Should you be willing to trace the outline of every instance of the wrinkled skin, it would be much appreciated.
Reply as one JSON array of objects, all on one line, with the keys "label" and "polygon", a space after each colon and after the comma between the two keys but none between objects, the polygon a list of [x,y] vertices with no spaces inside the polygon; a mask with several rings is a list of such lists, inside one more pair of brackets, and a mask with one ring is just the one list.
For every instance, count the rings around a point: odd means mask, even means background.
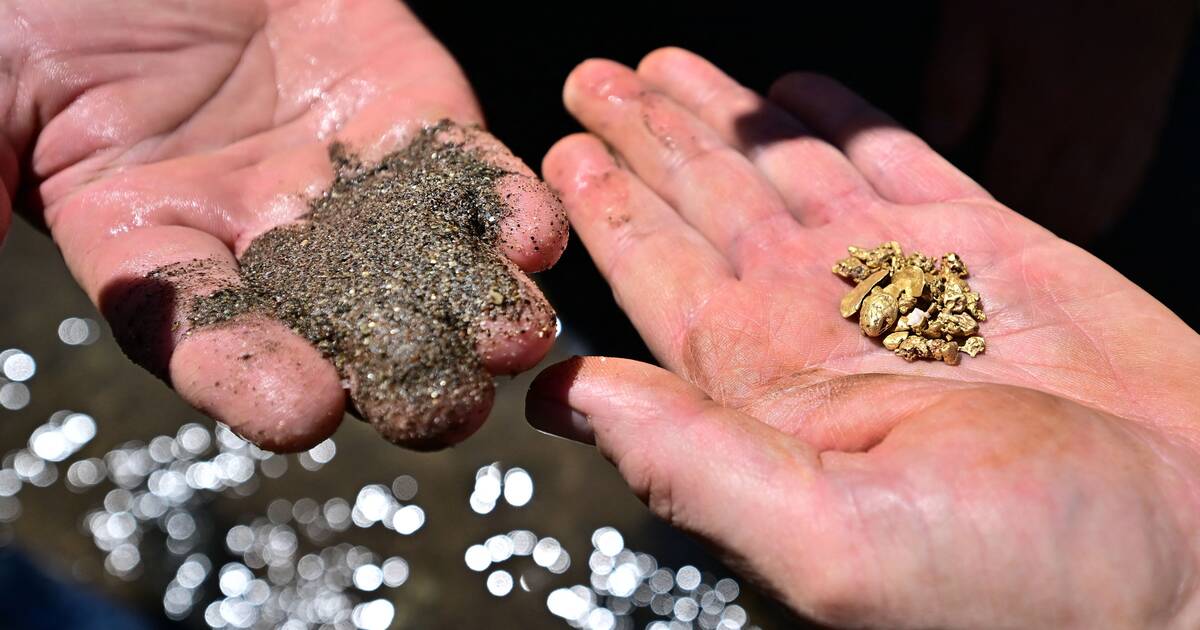
[{"label": "wrinkled skin", "polygon": [[[577,358],[546,370],[530,389],[527,415],[542,430],[596,444],[657,514],[708,541],[802,614],[837,625],[897,627],[1190,628],[1200,624],[1198,559],[1200,508],[1200,337],[1166,308],[1105,264],[1000,204],[911,134],[830,78],[801,74],[785,76],[763,99],[691,53],[668,48],[651,54],[634,70],[601,59],[584,62],[567,79],[565,106],[591,132],[562,139],[543,161],[546,179],[562,194],[570,219],[622,305],[665,369],[619,359]],[[893,238],[912,251],[962,254],[990,317],[981,327],[989,349],[955,367],[933,362],[905,363],[838,315],[838,301],[851,286],[829,272],[848,244],[870,247]]]},{"label": "wrinkled skin", "polygon": [[[214,1],[48,2],[37,1],[0,4],[0,235],[7,228],[12,204],[48,228],[77,280],[106,315],[127,352],[171,383],[186,400],[268,449],[303,449],[327,437],[341,420],[346,399],[337,373],[310,345],[276,321],[250,316],[222,328],[189,333],[183,310],[189,298],[236,278],[236,258],[258,234],[302,216],[309,197],[327,188],[334,175],[327,156],[329,144],[338,140],[368,160],[400,147],[419,127],[446,118],[468,125],[483,122],[468,83],[451,57],[402,4],[391,0]],[[516,189],[511,238],[499,246],[524,272],[551,265],[566,242],[557,201],[544,185],[527,181]],[[492,372],[514,372],[534,364],[548,349],[550,340],[514,333],[480,349]],[[195,258],[215,261],[206,279],[177,287],[144,280],[149,271]],[[481,146],[503,167],[516,173],[501,189],[534,175],[495,140],[484,138]],[[483,408],[471,410],[464,431],[447,439],[462,439],[487,415]]]}]

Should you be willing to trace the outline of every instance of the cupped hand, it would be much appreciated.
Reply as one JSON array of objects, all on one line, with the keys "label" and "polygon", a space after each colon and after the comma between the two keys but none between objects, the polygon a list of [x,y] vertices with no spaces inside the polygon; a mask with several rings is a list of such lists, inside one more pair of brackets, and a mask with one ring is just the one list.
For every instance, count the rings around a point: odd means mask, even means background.
[{"label": "cupped hand", "polygon": [[[7,225],[10,201],[49,228],[74,276],[109,319],[115,335],[131,356],[170,382],[185,399],[267,448],[289,450],[307,447],[332,433],[342,416],[346,398],[337,372],[313,347],[278,321],[249,316],[221,328],[190,331],[182,306],[212,286],[175,287],[165,313],[155,313],[135,288],[156,268],[197,259],[214,260],[213,286],[236,278],[238,257],[256,236],[305,215],[310,198],[328,188],[333,178],[328,147],[338,141],[368,161],[399,148],[422,127],[446,118],[461,124],[480,124],[483,118],[465,78],[453,59],[400,2],[389,0],[334,1],[115,2],[92,0],[71,3],[9,2],[0,7],[0,129],[0,230]],[[535,271],[552,264],[566,243],[558,202],[528,168],[485,134],[479,146],[510,174],[499,180],[500,194],[514,205],[498,247],[523,271]],[[534,364],[546,351],[551,339],[513,333],[486,350],[484,364],[492,372],[515,372]],[[488,409],[475,409],[459,439],[480,423]],[[157,337],[151,326],[165,318],[170,332]],[[509,321],[513,331],[529,327]]]},{"label": "cupped hand", "polygon": [[[596,444],[658,515],[716,544],[731,562],[757,577],[797,611],[830,623],[892,627],[1194,627],[1200,614],[1200,453],[1200,337],[1158,302],[1100,261],[1001,205],[917,138],[828,77],[787,75],[763,99],[691,53],[668,48],[649,55],[635,71],[609,61],[590,60],[573,71],[564,90],[566,106],[592,133],[565,137],[546,156],[543,173],[563,197],[568,215],[620,303],[666,369],[617,359],[577,358],[546,370],[530,389],[527,414],[538,428]],[[837,311],[848,285],[829,271],[848,245],[872,247],[889,239],[931,255],[954,251],[964,258],[987,311],[987,352],[956,365],[899,360]]]}]

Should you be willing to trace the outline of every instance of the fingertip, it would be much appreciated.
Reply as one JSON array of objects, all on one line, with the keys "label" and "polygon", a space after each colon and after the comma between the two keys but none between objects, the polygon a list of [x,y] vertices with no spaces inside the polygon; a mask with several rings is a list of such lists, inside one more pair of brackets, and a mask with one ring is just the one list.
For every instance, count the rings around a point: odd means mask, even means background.
[{"label": "fingertip", "polygon": [[558,259],[568,243],[569,229],[565,211],[560,200],[546,183],[539,180],[534,176],[515,173],[504,176],[497,184],[497,192],[511,210],[510,214],[501,220],[501,230],[499,245],[501,251],[523,271],[531,273],[550,268]]},{"label": "fingertip", "polygon": [[345,396],[336,370],[309,344],[282,324],[259,316],[245,316],[227,324],[193,331],[179,342],[170,360],[171,382],[183,398],[197,408],[229,426],[241,436],[265,449],[280,452],[292,452],[310,448],[332,435],[340,423],[344,412]]},{"label": "fingertip", "polygon": [[797,80],[798,75],[803,74],[796,71],[792,71],[784,74],[775,79],[768,87],[766,93],[768,100],[778,102],[783,94],[791,89]]},{"label": "fingertip", "polygon": [[553,144],[542,159],[541,168],[543,176],[558,191],[558,187],[552,182],[557,179],[561,181],[564,171],[574,163],[570,158],[576,151],[578,146],[587,143],[589,138],[595,138],[588,132],[576,132],[563,137]]},{"label": "fingertip", "polygon": [[704,117],[701,111],[715,96],[723,91],[740,85],[722,70],[700,55],[678,47],[665,47],[654,51],[642,59],[637,68],[637,75],[685,107]]},{"label": "fingertip", "polygon": [[529,167],[493,136],[478,129],[451,128],[442,132],[442,141],[460,143],[476,152],[482,159],[503,171],[495,181],[494,190],[505,210],[499,224],[498,248],[523,271],[532,273],[543,270],[553,265],[566,247],[569,235],[566,214],[558,197],[546,183],[541,181]]},{"label": "fingertip", "polygon": [[[663,88],[677,100],[681,100],[678,89],[671,90],[669,86],[705,86],[718,85],[722,87],[738,84],[722,70],[706,58],[696,53],[680,47],[669,46],[654,50],[641,60],[636,70],[637,74],[653,85]],[[684,98],[685,105],[693,108],[695,97]]]},{"label": "fingertip", "polygon": [[585,357],[576,356],[548,367],[535,377],[526,395],[525,408],[526,420],[537,430],[547,434],[587,444],[594,444],[595,437],[588,417],[583,413],[571,407],[568,401],[570,388],[574,383],[585,361]]},{"label": "fingertip", "polygon": [[579,63],[569,74],[564,85],[563,100],[567,109],[573,112],[577,110],[582,100],[589,98],[603,98],[608,96],[623,98],[631,95],[631,84],[627,79],[632,76],[633,71],[625,65],[608,59],[592,58]]},{"label": "fingertip", "polygon": [[595,435],[588,417],[580,412],[553,400],[537,397],[530,394],[526,400],[526,418],[532,427],[545,434],[588,445],[595,445]]},{"label": "fingertip", "polygon": [[587,162],[598,164],[602,170],[607,170],[615,162],[603,141],[593,134],[586,132],[577,132],[564,137],[555,143],[547,153],[543,161],[543,171],[549,180],[552,173],[560,176],[564,171],[571,170],[584,158],[592,158]]},{"label": "fingertip", "polygon": [[372,423],[383,437],[393,443],[414,451],[433,452],[453,446],[467,439],[482,427],[489,415],[494,402],[494,386],[490,385],[473,397],[466,397],[448,406],[437,407],[425,416],[416,416],[411,410],[397,409],[392,422],[382,415],[381,420]]},{"label": "fingertip", "polygon": [[645,55],[639,62],[636,71],[640,74],[644,73],[657,74],[663,71],[668,71],[673,68],[678,68],[700,57],[696,54],[683,48],[675,46],[665,46],[656,49]]},{"label": "fingertip", "polygon": [[576,355],[565,360],[547,367],[534,378],[530,385],[527,398],[537,398],[553,400],[565,404],[570,388],[578,377],[588,357]]},{"label": "fingertip", "polygon": [[534,367],[548,354],[555,341],[553,316],[548,325],[540,323],[531,326],[519,325],[521,327],[513,331],[511,322],[489,321],[481,325],[481,338],[477,346],[486,368],[491,373],[497,375],[509,375],[518,374]]},{"label": "fingertip", "polygon": [[562,139],[551,148],[543,162],[543,169],[547,182],[562,195],[566,206],[567,215],[571,216],[573,208],[571,201],[584,189],[594,182],[617,169],[618,165],[608,148],[598,137],[588,133],[577,133]]},{"label": "fingertip", "polygon": [[665,369],[635,360],[600,356],[575,356],[543,370],[531,383],[529,396],[555,401],[561,404],[590,413],[604,409],[637,408],[647,398],[676,398],[687,399],[696,398],[696,392],[676,376]]},{"label": "fingertip", "polygon": [[521,284],[522,304],[514,319],[510,317],[483,320],[481,324],[476,343],[476,349],[486,368],[491,374],[516,374],[530,369],[542,360],[553,346],[557,331],[557,319],[553,309],[532,280],[525,276],[517,275]]}]

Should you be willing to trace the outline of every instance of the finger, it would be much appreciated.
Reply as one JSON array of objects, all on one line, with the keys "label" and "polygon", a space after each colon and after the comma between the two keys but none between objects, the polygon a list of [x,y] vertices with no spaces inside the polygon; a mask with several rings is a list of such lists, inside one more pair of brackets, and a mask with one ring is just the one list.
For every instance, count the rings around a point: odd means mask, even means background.
[{"label": "finger", "polygon": [[[90,297],[109,321],[115,337],[130,358],[170,383],[186,401],[266,449],[291,452],[311,447],[333,433],[343,416],[344,394],[336,371],[313,347],[281,323],[261,317],[243,316],[218,327],[192,331],[187,315],[192,300],[236,280],[236,263],[225,244],[207,234],[188,227],[156,225],[101,239],[90,249],[64,248],[64,256]],[[67,212],[53,228],[56,237],[77,228]]]},{"label": "finger", "polygon": [[697,232],[638,179],[617,164],[598,139],[588,134],[576,134],[560,141],[547,153],[543,169],[549,183],[561,193],[570,218],[596,265],[612,287],[617,300],[657,356],[669,366],[682,365],[680,339],[696,308],[733,276],[724,258]]},{"label": "finger", "polygon": [[[374,105],[358,115],[338,134],[338,139],[369,164],[406,145],[424,127],[434,125],[447,118],[461,125],[443,130],[437,138],[443,142],[461,145],[504,172],[496,181],[496,194],[505,206],[501,215],[498,248],[524,272],[537,272],[551,267],[565,249],[569,234],[564,212],[558,199],[525,163],[493,136],[482,129],[477,115],[437,107],[416,109],[406,101],[399,103],[385,102]],[[404,122],[396,122],[399,115]]]},{"label": "finger", "polygon": [[553,265],[566,247],[569,234],[565,212],[560,201],[550,188],[522,161],[491,135],[481,131],[473,134],[466,145],[480,152],[484,159],[509,173],[497,180],[496,191],[507,209],[500,221],[499,249],[524,272],[542,271]]},{"label": "finger", "polygon": [[632,171],[732,262],[738,271],[754,266],[755,262],[777,258],[771,245],[795,236],[800,227],[787,212],[782,199],[761,173],[692,114],[666,96],[650,90],[629,68],[607,60],[591,60],[576,67],[565,84],[564,101],[573,115],[620,153]]},{"label": "finger", "polygon": [[[544,370],[532,383],[526,400],[528,420],[539,430],[596,445],[605,456],[617,463],[622,475],[659,515],[669,516],[674,524],[701,530],[721,540],[737,539],[739,547],[760,547],[762,541],[743,540],[745,514],[768,513],[778,508],[765,503],[766,497],[781,489],[780,482],[802,492],[819,474],[817,456],[813,450],[740,413],[720,407],[695,388],[664,369],[631,360],[600,357],[577,357]],[[738,462],[733,470],[722,465],[729,462]]]},{"label": "finger", "polygon": [[[498,246],[502,253],[515,263],[521,271],[531,273],[546,270],[555,264],[567,245],[569,233],[566,215],[560,201],[544,182],[531,173],[516,172],[505,176],[497,182],[497,193],[510,210],[502,219]],[[521,163],[523,172],[529,168]]]},{"label": "finger", "polygon": [[815,450],[738,412],[718,406],[689,384],[663,369],[629,360],[599,357],[578,357],[548,368],[534,380],[526,400],[526,414],[533,427],[555,435],[592,442],[655,513],[671,523],[718,545],[728,559],[759,577],[797,609],[829,619],[839,606],[867,597],[862,548],[854,545],[852,506],[826,481]]},{"label": "finger", "polygon": [[678,48],[662,48],[646,56],[638,66],[638,75],[689,110],[716,132],[722,139],[746,155],[770,180],[796,218],[806,225],[821,225],[847,212],[852,212],[877,201],[876,193],[841,151],[814,135],[783,109],[735,81],[709,62],[695,54]]},{"label": "finger", "polygon": [[178,168],[140,167],[155,170],[143,178],[115,174],[48,205],[45,212],[47,226],[77,281],[111,324],[114,335],[129,358],[172,385],[186,401],[266,449],[288,451],[309,448],[332,434],[343,416],[345,394],[335,369],[311,346],[283,324],[260,317],[239,317],[220,327],[192,331],[188,315],[194,299],[238,281],[237,265],[231,250],[237,238],[237,196],[225,185],[212,159],[183,161]]},{"label": "finger", "polygon": [[509,319],[485,319],[481,322],[476,342],[476,349],[486,369],[493,374],[516,374],[532,368],[544,358],[554,343],[557,325],[557,319],[554,310],[533,281],[512,265],[512,274],[517,278],[519,290],[517,315]]},{"label": "finger", "polygon": [[[534,172],[494,137],[479,127],[480,121],[474,109],[412,102],[408,99],[385,95],[355,114],[345,126],[337,130],[336,139],[356,158],[366,164],[376,163],[408,144],[424,129],[449,119],[460,125],[443,131],[438,139],[448,143],[461,144],[501,171],[496,180],[496,194],[503,204],[497,248],[525,272],[537,272],[553,266],[565,248],[569,233],[560,201]],[[240,254],[256,237],[281,224],[301,218],[308,210],[309,199],[328,189],[335,178],[330,165],[328,139],[313,130],[313,142],[281,152],[278,145],[284,141],[272,132],[237,145],[219,155],[222,168],[233,173],[228,177],[243,193],[240,206],[249,211],[238,218],[241,227],[234,250]],[[206,160],[191,158],[172,162],[174,169],[184,164],[203,170]]]},{"label": "finger", "polygon": [[955,147],[963,141],[983,109],[988,83],[991,78],[989,52],[994,42],[989,40],[986,28],[987,19],[981,6],[968,3],[943,2],[940,9],[941,19],[932,58],[926,70],[922,119],[922,128],[930,143],[942,150]]},{"label": "finger", "polygon": [[[212,157],[188,158],[140,168],[137,179],[115,176],[91,187],[46,212],[56,226],[55,235],[73,267],[88,274],[122,264],[121,256],[137,261],[137,248],[126,247],[103,265],[86,258],[111,235],[131,233],[154,227],[179,226],[179,231],[153,233],[149,241],[179,239],[202,238],[210,241],[175,253],[176,257],[159,257],[161,264],[211,258],[212,250],[222,254],[224,282],[236,282],[236,266],[229,253],[231,246],[244,250],[253,239],[246,233],[259,235],[272,228],[301,218],[308,208],[305,196],[278,191],[303,191],[315,195],[332,181],[332,169],[324,147],[314,147],[223,174],[228,165],[214,165]],[[476,347],[486,369],[493,373],[510,373],[531,367],[548,351],[553,339],[554,313],[538,290],[514,265],[509,271],[517,278],[521,302],[495,322],[480,322]],[[186,400],[264,443],[278,434],[283,441],[273,448],[292,448],[294,428],[278,427],[269,433],[254,424],[246,425],[244,418],[267,424],[265,415],[236,404],[238,392],[259,392],[262,388],[252,383],[228,394],[189,392],[190,385],[179,387]],[[408,447],[431,448],[461,439],[480,426],[487,413],[491,392],[485,392],[466,401],[445,401],[439,408],[444,415],[430,425],[446,429],[434,439],[403,439]],[[272,344],[308,355],[296,365],[320,362],[306,371],[325,370],[334,386],[325,390],[329,397],[345,398],[340,378],[313,348],[298,348],[300,339],[281,324],[274,324],[290,342]],[[179,338],[153,342],[154,356],[135,357],[163,377],[175,382],[172,355]],[[305,424],[302,413],[293,413],[297,426],[308,426],[327,435],[337,423],[322,422]],[[303,395],[313,374],[300,375],[289,392]],[[111,279],[103,277],[80,281],[89,287],[105,287]],[[396,417],[395,425],[405,427],[421,425],[420,419]],[[245,375],[245,379],[284,382],[265,372],[261,376]],[[144,276],[154,269],[151,256],[138,271]],[[203,291],[192,291],[181,299],[186,305]],[[179,330],[185,330],[186,317],[180,314]],[[195,372],[228,370],[211,366]],[[341,400],[333,417],[340,418]],[[120,299],[108,298],[107,304],[120,303]],[[129,283],[136,273],[121,279]],[[380,410],[399,413],[405,409]]]},{"label": "finger", "polygon": [[541,271],[553,265],[565,248],[569,234],[565,214],[560,201],[547,185],[520,159],[514,155],[498,140],[478,127],[454,127],[442,133],[441,138],[444,142],[463,145],[467,150],[473,151],[484,160],[505,172],[496,182],[496,193],[505,207],[500,220],[499,249],[522,270],[528,272]]},{"label": "finger", "polygon": [[770,89],[769,98],[791,112],[804,124],[840,148],[883,198],[896,203],[911,204],[966,199],[991,199],[987,192],[934,151],[914,134],[902,128],[888,116],[848,89],[830,78],[808,73],[793,73],[780,78]]}]

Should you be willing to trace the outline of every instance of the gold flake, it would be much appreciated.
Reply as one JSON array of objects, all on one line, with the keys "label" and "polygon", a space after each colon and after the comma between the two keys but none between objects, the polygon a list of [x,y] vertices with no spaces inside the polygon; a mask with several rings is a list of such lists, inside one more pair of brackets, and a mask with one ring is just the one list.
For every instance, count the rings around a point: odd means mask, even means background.
[{"label": "gold flake", "polygon": [[843,317],[849,318],[858,313],[864,299],[871,291],[876,286],[888,276],[888,270],[879,270],[864,279],[853,289],[843,297],[840,306],[840,311]]},{"label": "gold flake", "polygon": [[980,353],[985,351],[986,347],[986,343],[983,337],[978,336],[974,336],[967,339],[961,350],[972,357],[976,356]]}]

